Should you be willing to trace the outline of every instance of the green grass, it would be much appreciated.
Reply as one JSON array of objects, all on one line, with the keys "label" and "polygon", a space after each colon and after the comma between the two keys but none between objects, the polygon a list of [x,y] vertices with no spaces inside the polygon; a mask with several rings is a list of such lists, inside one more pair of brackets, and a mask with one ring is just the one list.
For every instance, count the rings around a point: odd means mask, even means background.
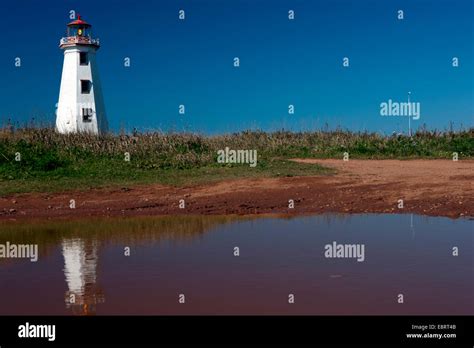
[{"label": "green grass", "polygon": [[231,179],[247,177],[273,177],[319,175],[330,174],[331,170],[318,165],[294,163],[284,160],[274,160],[267,163],[263,163],[255,168],[250,169],[248,165],[218,166],[212,165],[194,168],[176,169],[169,168],[143,169],[137,168],[127,162],[115,160],[97,161],[89,160],[74,169],[63,170],[63,168],[54,170],[48,172],[34,171],[29,172],[13,170],[14,165],[9,168],[3,168],[0,172],[5,179],[0,179],[0,195],[5,195],[13,193],[32,192],[54,192],[75,189],[84,189],[103,187],[114,187],[119,186],[124,187],[133,185],[157,183],[173,186],[179,186],[215,182],[226,179]]},{"label": "green grass", "polygon": [[[452,158],[452,153],[457,151],[460,159],[474,158],[474,129],[455,132],[437,132],[421,131],[410,137],[400,135],[384,136],[374,133],[353,133],[345,131],[291,133],[284,131],[269,133],[256,131],[208,137],[189,133],[177,134],[147,133],[143,134],[95,136],[84,134],[61,135],[48,128],[38,129],[0,130],[0,195],[23,192],[49,192],[109,186],[124,186],[154,183],[178,186],[218,181],[231,178],[324,175],[331,174],[332,170],[316,165],[289,162],[288,158],[342,158],[344,152],[348,152],[351,158],[375,158],[379,159],[396,158]],[[217,163],[217,151],[226,147],[231,149],[258,150],[258,165],[251,169],[248,164],[225,165]],[[126,151],[130,154],[130,163],[124,160]],[[15,153],[20,153],[22,161],[15,161]]]}]

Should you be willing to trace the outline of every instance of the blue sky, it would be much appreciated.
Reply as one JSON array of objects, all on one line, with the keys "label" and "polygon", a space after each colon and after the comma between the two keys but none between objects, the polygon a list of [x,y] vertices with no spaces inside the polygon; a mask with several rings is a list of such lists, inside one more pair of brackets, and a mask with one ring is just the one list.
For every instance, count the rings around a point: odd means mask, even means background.
[{"label": "blue sky", "polygon": [[[127,129],[193,131],[211,134],[257,128],[267,130],[281,129],[310,130],[326,126],[385,132],[407,131],[407,118],[380,116],[380,103],[388,100],[405,101],[409,90],[412,94],[411,100],[421,103],[421,119],[412,122],[415,128],[424,123],[430,128],[445,129],[452,121],[455,127],[472,126],[474,113],[473,38],[473,0],[323,0],[233,0],[93,1],[89,0],[71,1],[4,0],[0,3],[2,42],[0,61],[2,88],[0,95],[0,122],[10,118],[15,122],[23,123],[33,118],[54,122],[54,109],[58,99],[63,57],[58,43],[69,21],[69,11],[74,10],[93,26],[94,35],[102,41],[97,57],[108,118],[112,130]],[[350,57],[350,68],[342,67],[342,57]],[[186,10],[186,20],[178,20],[179,9]],[[180,103],[186,106],[186,115],[177,113]],[[233,67],[233,57],[240,57],[240,68]],[[459,67],[452,68],[452,57],[459,57]],[[289,9],[295,10],[295,21],[288,20]],[[123,63],[125,57],[131,57],[131,66],[127,69]],[[22,67],[14,67],[15,57],[21,57]],[[295,114],[288,115],[288,104],[295,105]],[[397,20],[398,9],[404,10],[404,20]]]}]

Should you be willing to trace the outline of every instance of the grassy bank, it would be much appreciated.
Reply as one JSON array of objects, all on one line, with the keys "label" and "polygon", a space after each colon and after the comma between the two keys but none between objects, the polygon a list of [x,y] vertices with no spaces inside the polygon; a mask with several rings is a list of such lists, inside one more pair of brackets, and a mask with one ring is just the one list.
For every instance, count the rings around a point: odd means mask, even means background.
[{"label": "grassy bank", "polygon": [[[0,195],[18,192],[40,191],[45,192],[72,189],[84,189],[93,187],[150,183],[161,183],[171,185],[179,185],[199,183],[239,177],[315,175],[332,173],[328,169],[318,166],[289,162],[288,158],[342,158],[344,152],[348,152],[351,158],[450,158],[453,152],[457,152],[460,159],[474,157],[474,129],[457,132],[418,132],[411,138],[403,135],[383,136],[373,133],[354,133],[343,131],[294,133],[285,131],[270,133],[256,131],[208,137],[194,134],[172,134],[152,133],[128,135],[110,135],[98,137],[85,134],[61,135],[50,129],[24,129],[13,131],[0,130]],[[248,164],[217,164],[217,151],[225,148],[258,150],[258,165],[251,169]],[[15,153],[20,153],[21,161],[15,161]],[[125,161],[125,153],[130,153],[130,161]]]}]

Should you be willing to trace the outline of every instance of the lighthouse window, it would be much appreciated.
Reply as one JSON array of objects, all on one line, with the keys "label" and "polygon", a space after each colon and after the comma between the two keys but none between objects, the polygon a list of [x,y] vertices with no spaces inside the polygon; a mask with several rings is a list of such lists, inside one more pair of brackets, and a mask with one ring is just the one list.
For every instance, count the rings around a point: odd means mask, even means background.
[{"label": "lighthouse window", "polygon": [[81,80],[81,93],[84,94],[89,94],[91,89],[91,85],[92,85],[90,80]]},{"label": "lighthouse window", "polygon": [[92,122],[93,109],[91,108],[82,108],[82,114],[83,122]]},{"label": "lighthouse window", "polygon": [[79,52],[80,58],[80,65],[88,65],[88,57],[87,52]]}]

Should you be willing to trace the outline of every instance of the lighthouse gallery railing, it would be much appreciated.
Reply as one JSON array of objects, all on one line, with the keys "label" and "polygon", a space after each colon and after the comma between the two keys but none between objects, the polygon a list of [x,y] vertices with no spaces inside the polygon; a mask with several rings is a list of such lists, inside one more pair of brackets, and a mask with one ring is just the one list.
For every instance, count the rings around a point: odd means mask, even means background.
[{"label": "lighthouse gallery railing", "polygon": [[73,44],[90,44],[99,46],[99,39],[93,39],[89,37],[77,36],[71,36],[69,37],[64,37],[60,39],[60,45]]}]

